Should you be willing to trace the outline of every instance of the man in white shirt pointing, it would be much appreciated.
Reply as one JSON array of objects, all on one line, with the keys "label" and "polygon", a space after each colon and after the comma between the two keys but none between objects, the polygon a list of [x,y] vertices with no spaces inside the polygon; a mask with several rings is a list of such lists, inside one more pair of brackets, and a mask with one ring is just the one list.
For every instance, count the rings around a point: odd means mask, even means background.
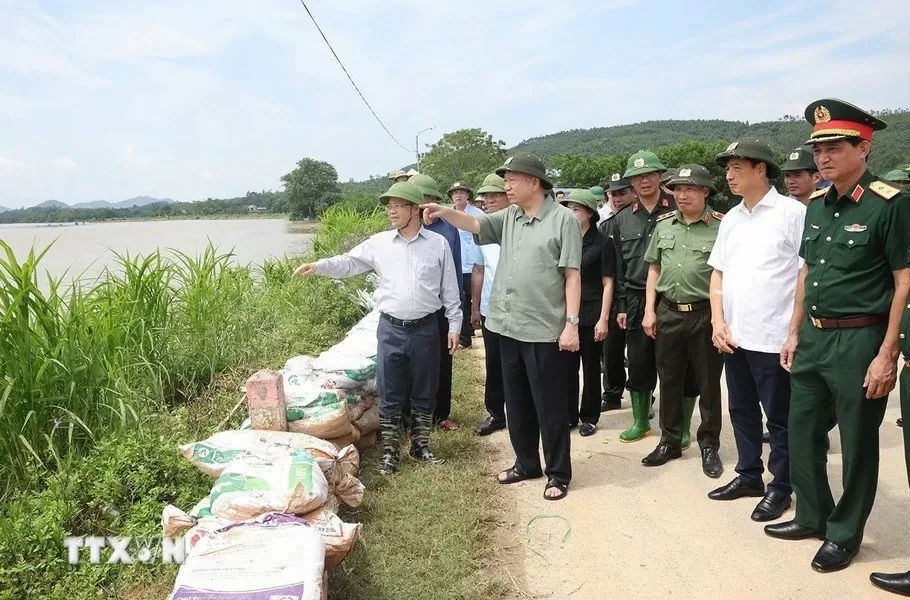
[{"label": "man in white shirt pointing", "polygon": [[[732,193],[744,199],[725,215],[709,263],[714,269],[711,285],[713,344],[724,354],[730,416],[739,457],[736,469],[738,476],[730,483],[711,492],[708,497],[715,500],[731,500],[744,497],[763,497],[751,515],[754,521],[777,520],[792,503],[789,471],[788,424],[790,389],[789,373],[780,366],[779,353],[787,337],[801,264],[798,254],[803,231],[806,209],[798,200],[779,194],[768,180],[781,174],[770,147],[761,141],[750,138],[731,143],[716,159],[726,168],[726,178]],[[768,466],[774,477],[766,492],[762,477],[762,407],[767,416],[771,445]]]}]

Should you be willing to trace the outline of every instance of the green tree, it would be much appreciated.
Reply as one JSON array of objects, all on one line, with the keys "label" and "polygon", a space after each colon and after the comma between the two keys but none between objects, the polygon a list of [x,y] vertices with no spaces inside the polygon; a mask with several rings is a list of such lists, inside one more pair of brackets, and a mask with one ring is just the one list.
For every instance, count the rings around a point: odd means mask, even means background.
[{"label": "green tree", "polygon": [[456,181],[464,181],[474,186],[479,186],[485,176],[501,165],[506,158],[505,141],[495,141],[491,135],[479,128],[472,128],[446,133],[439,142],[427,146],[431,149],[421,158],[421,172],[431,176],[436,179],[440,186],[447,186]]},{"label": "green tree", "polygon": [[327,208],[339,200],[341,196],[336,169],[329,163],[308,158],[304,158],[298,162],[295,169],[281,177],[280,180],[284,187],[284,193],[292,220],[309,219],[314,218]]}]

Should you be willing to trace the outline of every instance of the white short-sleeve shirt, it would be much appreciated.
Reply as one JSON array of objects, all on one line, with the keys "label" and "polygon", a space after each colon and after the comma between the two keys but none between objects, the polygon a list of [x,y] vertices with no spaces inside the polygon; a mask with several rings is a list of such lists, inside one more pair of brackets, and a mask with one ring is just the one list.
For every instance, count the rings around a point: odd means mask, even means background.
[{"label": "white short-sleeve shirt", "polygon": [[786,340],[794,304],[798,274],[803,262],[798,254],[805,222],[806,207],[800,201],[779,194],[773,186],[751,212],[741,203],[730,210],[723,218],[715,245],[709,259],[709,265],[723,274],[723,305],[724,319],[729,327],[734,340],[741,348],[758,352],[779,353]]}]

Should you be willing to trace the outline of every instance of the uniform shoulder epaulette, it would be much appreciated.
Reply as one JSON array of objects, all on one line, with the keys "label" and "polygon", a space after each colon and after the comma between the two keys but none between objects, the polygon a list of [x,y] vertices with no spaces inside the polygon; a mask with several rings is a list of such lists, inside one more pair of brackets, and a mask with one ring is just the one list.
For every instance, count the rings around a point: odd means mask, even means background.
[{"label": "uniform shoulder epaulette", "polygon": [[678,211],[674,210],[669,212],[668,212],[657,217],[656,222],[660,222],[669,218],[675,217]]},{"label": "uniform shoulder epaulette", "polygon": [[889,200],[898,195],[902,190],[882,181],[875,181],[869,185],[869,190],[879,196],[887,200]]},{"label": "uniform shoulder epaulette", "polygon": [[809,196],[809,200],[821,197],[827,194],[827,193],[830,188],[830,186],[815,191]]},{"label": "uniform shoulder epaulette", "polygon": [[714,218],[718,220],[722,220],[725,215],[723,213],[716,211],[712,211],[711,216],[712,214],[712,218]]}]

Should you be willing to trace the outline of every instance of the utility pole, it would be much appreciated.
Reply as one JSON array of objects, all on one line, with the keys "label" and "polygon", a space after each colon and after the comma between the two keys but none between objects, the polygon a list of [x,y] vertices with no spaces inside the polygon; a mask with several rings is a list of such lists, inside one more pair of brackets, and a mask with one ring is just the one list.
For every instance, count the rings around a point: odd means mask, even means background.
[{"label": "utility pole", "polygon": [[420,172],[420,161],[419,140],[419,136],[423,133],[435,129],[435,126],[433,126],[420,131],[416,134],[415,139],[415,148],[417,171]]}]

